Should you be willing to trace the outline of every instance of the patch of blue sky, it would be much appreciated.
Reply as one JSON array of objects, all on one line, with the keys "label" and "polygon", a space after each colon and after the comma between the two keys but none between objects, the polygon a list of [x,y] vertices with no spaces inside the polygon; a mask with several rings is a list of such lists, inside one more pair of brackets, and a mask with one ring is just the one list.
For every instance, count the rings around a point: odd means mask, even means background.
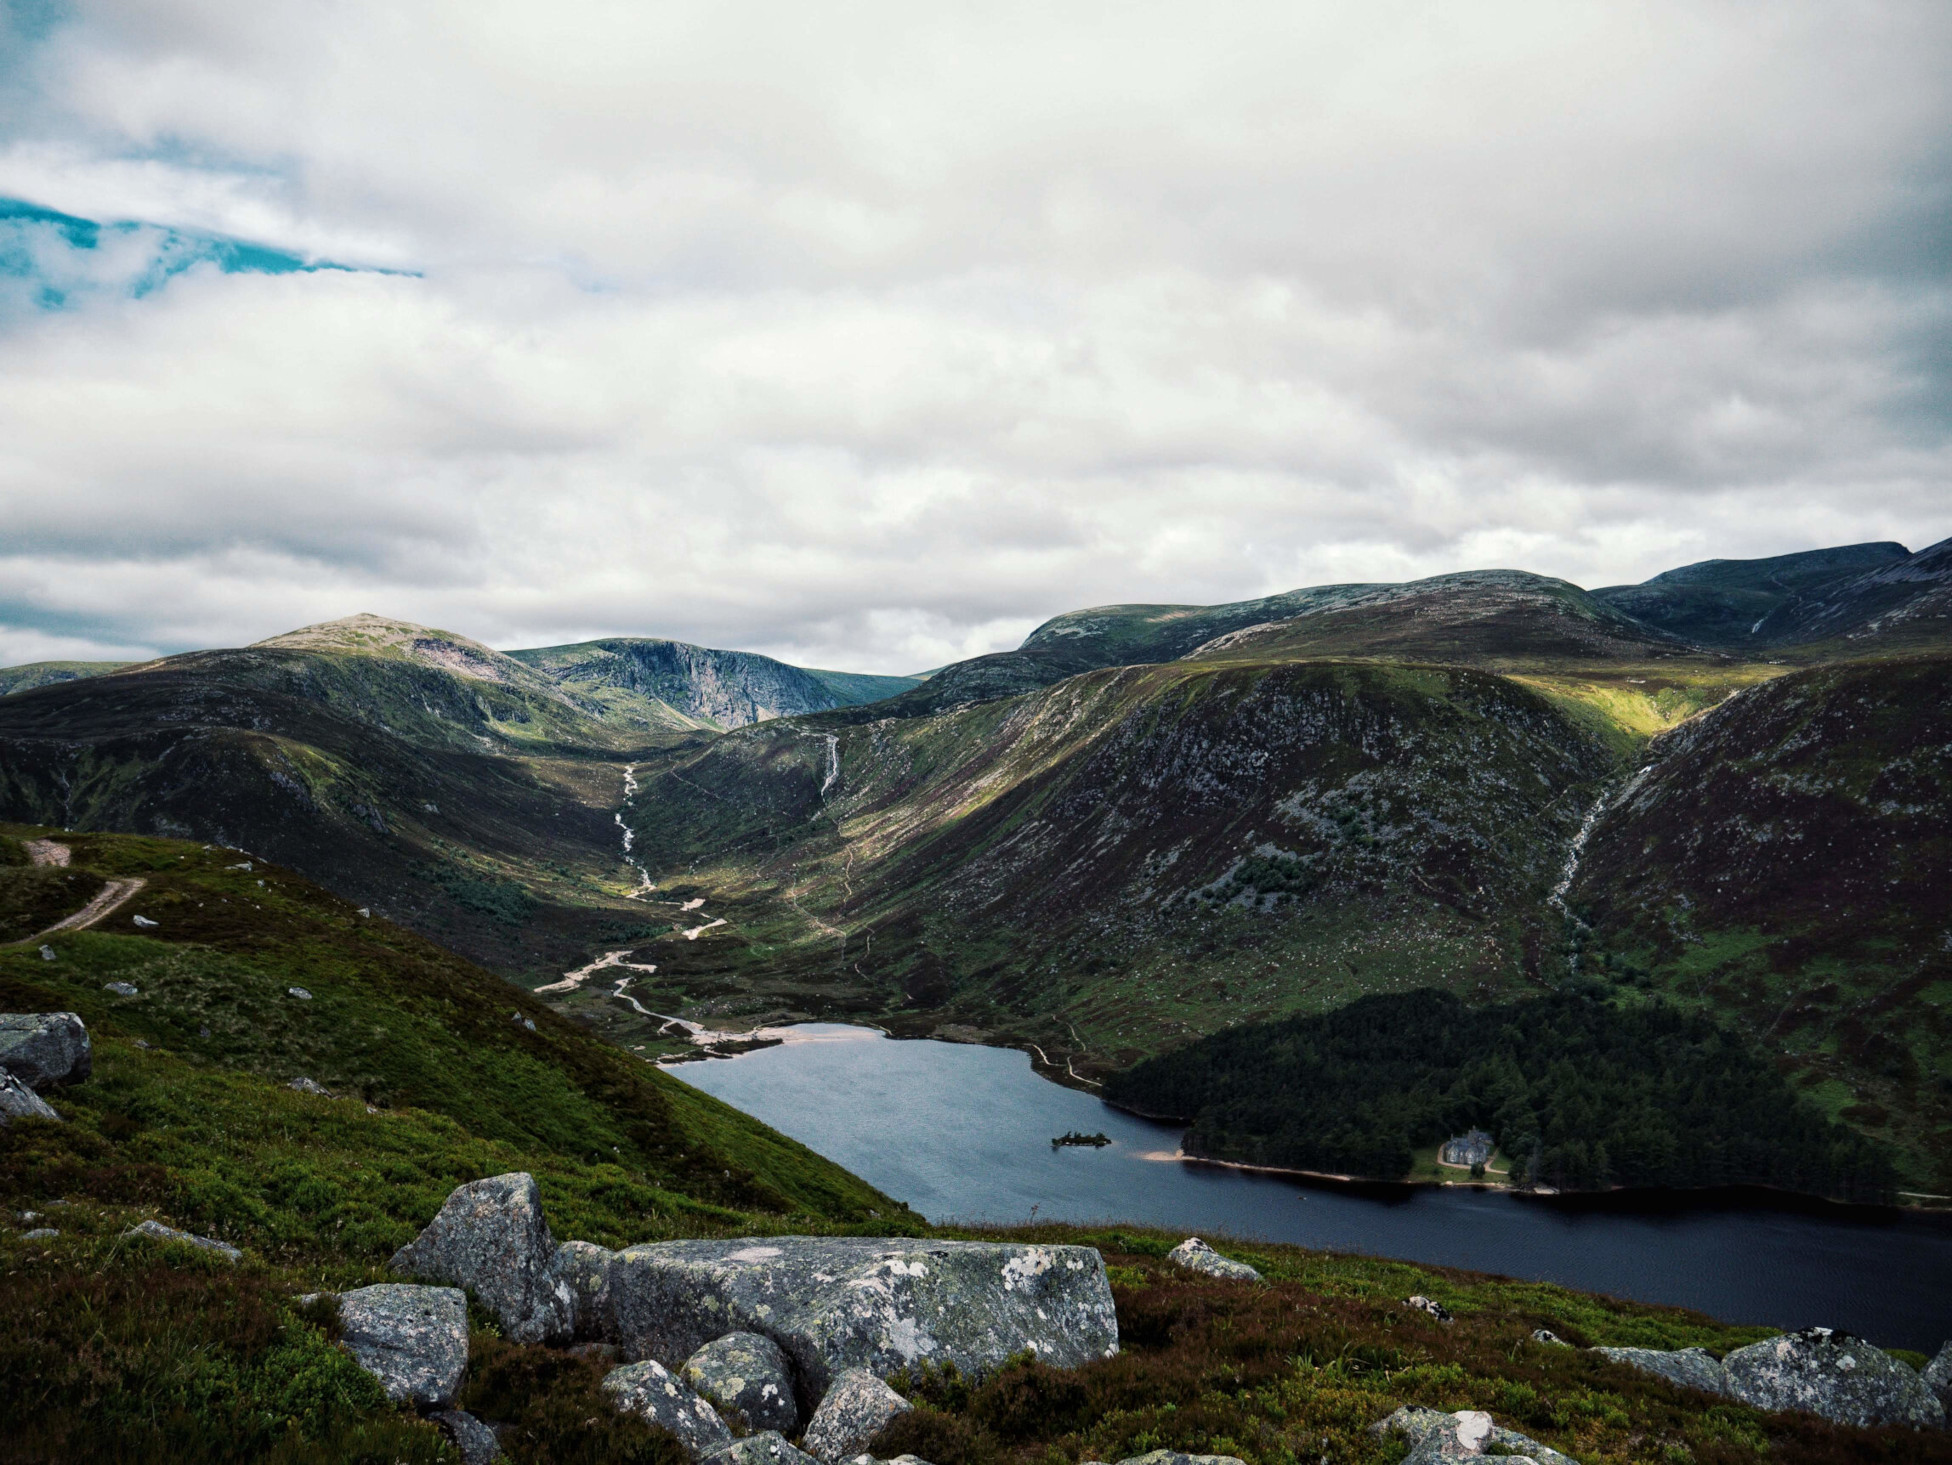
[{"label": "patch of blue sky", "polygon": [[24,309],[42,311],[71,309],[91,297],[116,296],[140,298],[163,288],[172,277],[206,264],[225,274],[280,274],[323,271],[359,271],[363,267],[327,260],[315,260],[260,243],[135,221],[100,222],[55,211],[24,200],[0,198],[0,314]]}]

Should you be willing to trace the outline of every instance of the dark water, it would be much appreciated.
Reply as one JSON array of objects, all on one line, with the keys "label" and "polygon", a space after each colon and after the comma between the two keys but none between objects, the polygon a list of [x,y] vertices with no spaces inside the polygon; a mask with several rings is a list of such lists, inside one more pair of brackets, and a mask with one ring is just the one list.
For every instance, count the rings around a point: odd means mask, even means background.
[{"label": "dark water", "polygon": [[[809,1145],[934,1220],[1126,1222],[1423,1261],[1553,1282],[1640,1300],[1689,1306],[1729,1321],[1793,1328],[1820,1322],[1888,1345],[1933,1351],[1952,1334],[1952,1223],[1943,1218],[1827,1210],[1810,1213],[1734,1203],[1667,1205],[1627,1212],[1452,1188],[1362,1193],[1171,1160],[1179,1131],[1122,1114],[1090,1096],[1040,1080],[1020,1052],[928,1041],[895,1041],[861,1028],[811,1024],[790,1030],[788,1043],[737,1058],[679,1065],[669,1071]],[[1050,1138],[1071,1130],[1105,1133],[1111,1147],[1051,1149]]]}]

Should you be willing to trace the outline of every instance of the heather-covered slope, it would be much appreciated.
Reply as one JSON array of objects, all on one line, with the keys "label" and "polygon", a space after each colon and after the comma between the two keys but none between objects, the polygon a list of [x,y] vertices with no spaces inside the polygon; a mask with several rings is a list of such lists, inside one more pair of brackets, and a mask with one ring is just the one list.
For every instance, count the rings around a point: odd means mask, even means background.
[{"label": "heather-covered slope", "polygon": [[131,664],[120,662],[47,661],[0,668],[0,696],[45,685],[103,675]]},{"label": "heather-covered slope", "polygon": [[1771,614],[1797,598],[1900,562],[1911,554],[1901,543],[1874,542],[1751,560],[1709,560],[1664,572],[1638,585],[1604,587],[1591,592],[1593,598],[1644,623],[1702,646],[1750,653],[1769,645],[1761,633]]}]

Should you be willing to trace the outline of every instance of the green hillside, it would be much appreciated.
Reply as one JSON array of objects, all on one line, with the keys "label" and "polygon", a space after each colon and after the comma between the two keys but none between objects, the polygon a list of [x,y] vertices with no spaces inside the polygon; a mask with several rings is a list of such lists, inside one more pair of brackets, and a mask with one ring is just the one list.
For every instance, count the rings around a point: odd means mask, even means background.
[{"label": "green hillside", "polygon": [[0,696],[31,689],[40,686],[104,675],[131,664],[123,662],[45,661],[0,668]]}]

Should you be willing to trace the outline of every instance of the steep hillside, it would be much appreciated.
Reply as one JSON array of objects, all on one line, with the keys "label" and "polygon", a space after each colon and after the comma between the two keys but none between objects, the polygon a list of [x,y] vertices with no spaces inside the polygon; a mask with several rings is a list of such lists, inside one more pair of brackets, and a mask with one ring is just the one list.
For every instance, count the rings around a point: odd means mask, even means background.
[{"label": "steep hillside", "polygon": [[1647,625],[1702,646],[1735,651],[1754,651],[1767,645],[1760,632],[1770,615],[1793,600],[1905,560],[1911,552],[1896,542],[1874,542],[1752,560],[1709,560],[1664,572],[1638,585],[1605,587],[1591,592],[1593,598]]},{"label": "steep hillside", "polygon": [[1675,1000],[1735,1016],[1817,1098],[1861,1127],[1903,1145],[1913,1157],[1913,1190],[1952,1192],[1952,942],[1952,658],[1944,655],[1803,670],[1749,691],[1654,742],[1649,765],[1622,786],[1594,827],[1571,898],[1592,927],[1582,968],[1596,978],[1663,991]]},{"label": "steep hillside", "polygon": [[729,925],[688,943],[666,943],[645,998],[722,1011],[873,1011],[908,1028],[974,1030],[1036,1042],[1087,1071],[1121,1063],[1172,1038],[1252,1016],[1332,1004],[1365,991],[1438,982],[1487,993],[1537,982],[1558,958],[1558,917],[1546,903],[1590,793],[1616,764],[1599,740],[1542,696],[1483,672],[1324,663],[1244,667],[1182,664],[1092,672],[1028,696],[922,719],[851,722],[842,714],[762,725],[647,760],[629,817],[644,866],[674,897],[697,892]]},{"label": "steep hillside", "polygon": [[1771,614],[1758,627],[1759,636],[1776,645],[1797,647],[1806,655],[1845,657],[1952,645],[1952,539],[1860,575],[1799,596]]},{"label": "steep hillside", "polygon": [[47,661],[0,668],[0,696],[40,686],[107,674],[130,664],[125,662]]},{"label": "steep hillside", "polygon": [[673,641],[642,638],[617,638],[594,642],[510,652],[509,656],[561,687],[599,706],[607,723],[657,731],[677,723],[716,730],[743,726],[772,718],[879,700],[914,688],[914,679],[806,670],[751,653],[713,650]]}]

